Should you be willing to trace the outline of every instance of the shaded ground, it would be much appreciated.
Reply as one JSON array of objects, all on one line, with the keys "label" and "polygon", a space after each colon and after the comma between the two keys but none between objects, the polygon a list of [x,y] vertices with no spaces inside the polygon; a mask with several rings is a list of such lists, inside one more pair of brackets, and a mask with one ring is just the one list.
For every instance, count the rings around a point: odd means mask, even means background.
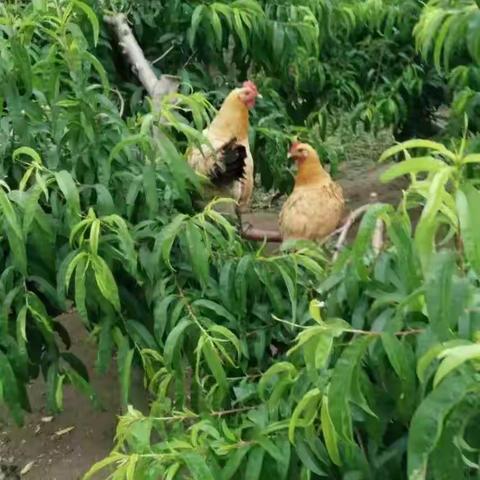
[{"label": "shaded ground", "polygon": [[[99,377],[94,373],[95,351],[79,321],[73,315],[65,315],[64,322],[75,342],[71,350],[87,363],[93,384],[106,407],[105,411],[96,411],[86,399],[70,388],[66,388],[64,401],[65,411],[51,420],[44,411],[45,389],[42,381],[34,382],[29,389],[30,398],[35,411],[27,417],[26,427],[20,429],[1,421],[5,416],[0,414],[0,480],[12,480],[21,477],[1,472],[1,464],[18,466],[18,470],[28,470],[24,478],[38,480],[79,480],[94,462],[106,456],[111,450],[119,408],[119,388],[114,368],[105,376]],[[386,167],[365,160],[365,151],[369,158],[376,159],[385,146],[377,143],[362,145],[358,151],[346,148],[349,160],[341,165],[338,179],[344,188],[348,209],[352,210],[368,202],[372,192],[376,193],[379,201],[397,204],[405,182],[399,181],[384,186],[378,181],[379,175]],[[256,213],[245,215],[244,219],[256,227],[273,230],[277,228],[277,212],[284,199],[280,199],[267,210],[263,210],[270,200],[256,197]],[[146,404],[146,396],[141,386],[141,378],[136,378],[132,393],[136,408],[143,408]]]},{"label": "shaded ground", "polygon": [[[109,374],[100,377],[94,373],[95,350],[78,318],[73,315],[65,315],[62,320],[73,340],[72,352],[84,360],[88,368],[91,380],[105,407],[104,411],[97,411],[86,398],[70,387],[65,387],[64,404],[65,408],[64,412],[52,418],[45,412],[45,389],[43,381],[35,381],[29,388],[29,395],[34,412],[27,417],[26,425],[20,429],[9,423],[1,422],[9,418],[0,414],[0,465],[16,466],[19,472],[24,469],[29,471],[21,477],[11,474],[0,473],[0,480],[13,480],[19,478],[54,480],[79,480],[92,464],[106,456],[111,449],[116,425],[117,416],[120,412],[119,400],[120,394],[115,369],[111,368]],[[146,406],[146,396],[143,392],[141,378],[135,378],[132,394],[136,408]]]}]

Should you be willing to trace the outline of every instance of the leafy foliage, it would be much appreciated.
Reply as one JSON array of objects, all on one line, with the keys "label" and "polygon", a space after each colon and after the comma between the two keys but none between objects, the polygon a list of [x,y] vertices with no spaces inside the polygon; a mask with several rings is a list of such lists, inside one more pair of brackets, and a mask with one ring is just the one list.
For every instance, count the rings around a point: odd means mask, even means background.
[{"label": "leafy foliage", "polygon": [[[411,36],[424,4],[417,0],[310,1],[280,2],[268,0],[240,0],[231,2],[153,1],[137,2],[124,0],[117,2],[106,2],[106,8],[131,13],[136,34],[147,53],[161,72],[177,74],[182,78],[184,91],[190,89],[208,91],[211,102],[218,105],[232,87],[248,77],[256,80],[264,98],[253,111],[251,141],[262,187],[286,192],[292,187],[292,177],[287,167],[284,152],[292,136],[300,136],[319,148],[325,163],[330,163],[334,172],[340,159],[339,151],[326,148],[322,141],[337,130],[340,118],[347,118],[350,127],[361,126],[374,132],[393,126],[396,136],[401,140],[419,135],[433,135],[437,132],[432,122],[433,114],[445,98],[446,86],[442,76],[418,55]],[[109,73],[121,72],[125,89],[132,90],[133,79],[123,73],[129,68],[117,59],[117,68],[110,64]],[[136,86],[130,103],[138,102],[140,89]]]},{"label": "leafy foliage", "polygon": [[[0,398],[19,424],[30,407],[25,385],[40,374],[45,378],[49,411],[62,410],[64,384],[70,383],[94,402],[100,403],[88,381],[86,367],[69,351],[71,340],[60,315],[72,304],[97,343],[97,370],[105,372],[115,357],[125,405],[112,454],[92,467],[86,478],[101,472],[116,479],[323,478],[474,478],[478,469],[478,331],[480,256],[478,232],[478,156],[467,135],[450,149],[433,140],[413,140],[388,149],[382,158],[405,157],[384,173],[384,181],[407,175],[411,181],[399,208],[377,203],[365,214],[355,241],[332,263],[326,248],[298,243],[272,255],[241,240],[229,220],[217,212],[217,199],[199,213],[193,207],[201,183],[182,158],[186,147],[201,140],[200,132],[229,87],[247,75],[256,78],[266,96],[253,115],[252,138],[264,187],[288,190],[290,179],[282,160],[287,142],[295,133],[317,143],[337,126],[338,112],[345,111],[350,122],[375,131],[393,124],[399,137],[408,133],[412,116],[427,118],[443,99],[443,74],[448,74],[450,54],[465,48],[475,61],[475,28],[463,39],[467,16],[474,24],[477,12],[473,3],[433,1],[424,8],[418,1],[300,1],[292,3],[246,0],[232,2],[35,0],[0,5],[0,265]],[[181,74],[182,92],[165,98],[156,113],[111,52],[101,15],[114,12],[130,13],[141,43],[164,72]],[[146,417],[129,404],[130,374],[135,363],[142,365],[153,402]],[[379,253],[370,247],[378,220],[386,226],[385,244]],[[416,35],[425,60],[417,56],[411,34],[417,20]],[[422,210],[418,224],[413,224],[411,209]],[[434,65],[426,63],[433,48]]]},{"label": "leafy foliage", "polygon": [[[418,140],[404,143],[385,152],[384,159],[403,151],[407,159],[386,170],[385,180],[408,173],[412,182],[398,211],[385,204],[373,205],[362,221],[356,240],[337,262],[318,275],[323,281],[314,288],[316,299],[310,301],[308,311],[299,316],[292,312],[287,321],[273,315],[279,329],[286,324],[297,337],[275,362],[266,363],[260,372],[248,368],[234,336],[227,338],[219,330],[212,338],[199,336],[194,348],[197,363],[184,391],[192,393],[181,400],[174,386],[179,360],[169,365],[172,349],[166,345],[163,357],[157,355],[158,368],[152,369],[151,386],[156,397],[149,417],[131,408],[118,425],[116,449],[106,460],[92,467],[91,474],[112,463],[119,478],[127,478],[128,469],[143,479],[161,476],[196,478],[267,478],[273,475],[283,478],[342,478],[348,474],[360,478],[405,478],[405,468],[409,478],[467,478],[475,464],[478,435],[475,427],[479,401],[477,325],[478,297],[478,273],[472,214],[478,207],[478,191],[468,178],[467,165],[478,162],[477,156],[451,151],[439,143]],[[377,218],[386,224],[387,242],[378,256],[369,248]],[[464,239],[465,251],[457,251],[448,246],[451,228],[454,236]],[[408,209],[420,206],[423,210],[416,229],[412,227]],[[170,334],[176,346],[188,323],[177,326]],[[206,377],[198,377],[198,362],[207,364]],[[216,312],[225,318],[234,312],[227,305]],[[412,158],[408,151],[428,152]]]}]

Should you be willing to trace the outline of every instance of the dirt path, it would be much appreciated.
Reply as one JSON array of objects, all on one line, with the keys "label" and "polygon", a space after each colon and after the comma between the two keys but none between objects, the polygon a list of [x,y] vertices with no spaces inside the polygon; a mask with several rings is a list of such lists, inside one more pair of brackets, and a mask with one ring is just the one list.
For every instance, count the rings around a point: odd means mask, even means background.
[{"label": "dirt path", "polygon": [[[106,456],[111,449],[116,425],[117,416],[120,412],[119,400],[120,395],[115,368],[111,368],[108,374],[101,377],[94,373],[95,349],[77,317],[73,315],[64,315],[63,321],[73,341],[72,351],[86,363],[92,383],[98,393],[105,408],[103,411],[95,410],[89,400],[70,387],[65,387],[64,402],[65,411],[54,417],[49,417],[44,408],[45,402],[45,388],[42,380],[34,381],[28,389],[33,411],[27,418],[26,425],[22,428],[15,427],[5,415],[0,414],[0,465],[15,467],[18,473],[23,469],[28,471],[22,478],[37,480],[79,480],[92,464]],[[134,380],[132,394],[136,408],[145,408],[147,404],[141,381],[138,375]],[[0,466],[0,480],[15,480],[20,477],[12,473],[2,475]]]},{"label": "dirt path", "polygon": [[[23,477],[34,480],[78,480],[94,462],[106,456],[110,452],[115,431],[117,416],[120,412],[119,403],[119,388],[114,367],[106,376],[100,377],[94,373],[95,351],[78,319],[71,315],[64,317],[64,323],[74,340],[72,351],[86,362],[94,386],[106,407],[106,411],[96,411],[88,400],[72,389],[66,387],[64,399],[64,412],[52,418],[48,418],[43,406],[45,405],[45,391],[43,380],[35,381],[29,388],[31,403],[35,410],[27,419],[25,427],[20,429],[1,419],[6,417],[0,413],[0,480],[13,480],[21,477],[11,474],[2,473],[1,465],[16,466],[18,472],[23,469],[29,470]],[[348,208],[353,209],[368,202],[371,192],[377,193],[379,201],[398,204],[404,184],[401,180],[385,186],[378,181],[379,175],[386,167],[371,163],[366,166],[364,160],[346,163],[341,167],[340,182],[344,188]],[[278,205],[270,211],[261,210],[245,216],[245,220],[257,227],[271,230],[277,228]],[[146,408],[146,396],[142,388],[140,378],[135,378],[133,389],[133,398],[136,408]]]}]

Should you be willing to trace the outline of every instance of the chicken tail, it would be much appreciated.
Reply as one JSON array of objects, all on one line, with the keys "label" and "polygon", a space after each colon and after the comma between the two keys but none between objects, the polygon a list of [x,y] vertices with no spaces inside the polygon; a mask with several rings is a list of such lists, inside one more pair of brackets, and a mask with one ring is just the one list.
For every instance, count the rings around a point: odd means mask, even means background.
[{"label": "chicken tail", "polygon": [[236,143],[236,138],[232,139],[217,150],[217,160],[209,175],[211,182],[217,187],[225,187],[240,179],[244,176],[246,163],[247,152],[245,146]]}]

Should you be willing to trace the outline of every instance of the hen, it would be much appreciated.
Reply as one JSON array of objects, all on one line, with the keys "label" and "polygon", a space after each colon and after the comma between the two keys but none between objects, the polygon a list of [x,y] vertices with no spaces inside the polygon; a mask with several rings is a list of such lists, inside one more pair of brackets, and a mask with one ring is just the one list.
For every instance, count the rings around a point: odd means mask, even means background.
[{"label": "hen", "polygon": [[245,151],[245,165],[243,178],[233,175],[222,175],[223,181],[212,181],[214,188],[209,192],[209,196],[232,197],[238,204],[239,210],[243,211],[249,206],[253,192],[254,176],[254,166],[248,140],[249,120],[249,110],[255,106],[256,98],[260,96],[254,83],[246,80],[241,88],[233,89],[225,99],[217,115],[208,128],[203,133],[212,146],[203,145],[200,149],[192,149],[187,154],[187,158],[191,167],[199,173],[212,179],[211,175],[214,170],[226,172],[229,168],[226,164],[226,159],[215,151],[227,145],[239,152]]},{"label": "hen", "polygon": [[342,189],[338,184],[334,182],[322,166],[316,151],[309,144],[294,142],[291,147],[289,155],[298,165],[298,171],[296,176],[294,189],[283,206],[279,218],[279,225],[283,240],[298,240],[302,239],[315,241],[323,239],[335,230],[341,220],[344,209],[344,201]]}]

